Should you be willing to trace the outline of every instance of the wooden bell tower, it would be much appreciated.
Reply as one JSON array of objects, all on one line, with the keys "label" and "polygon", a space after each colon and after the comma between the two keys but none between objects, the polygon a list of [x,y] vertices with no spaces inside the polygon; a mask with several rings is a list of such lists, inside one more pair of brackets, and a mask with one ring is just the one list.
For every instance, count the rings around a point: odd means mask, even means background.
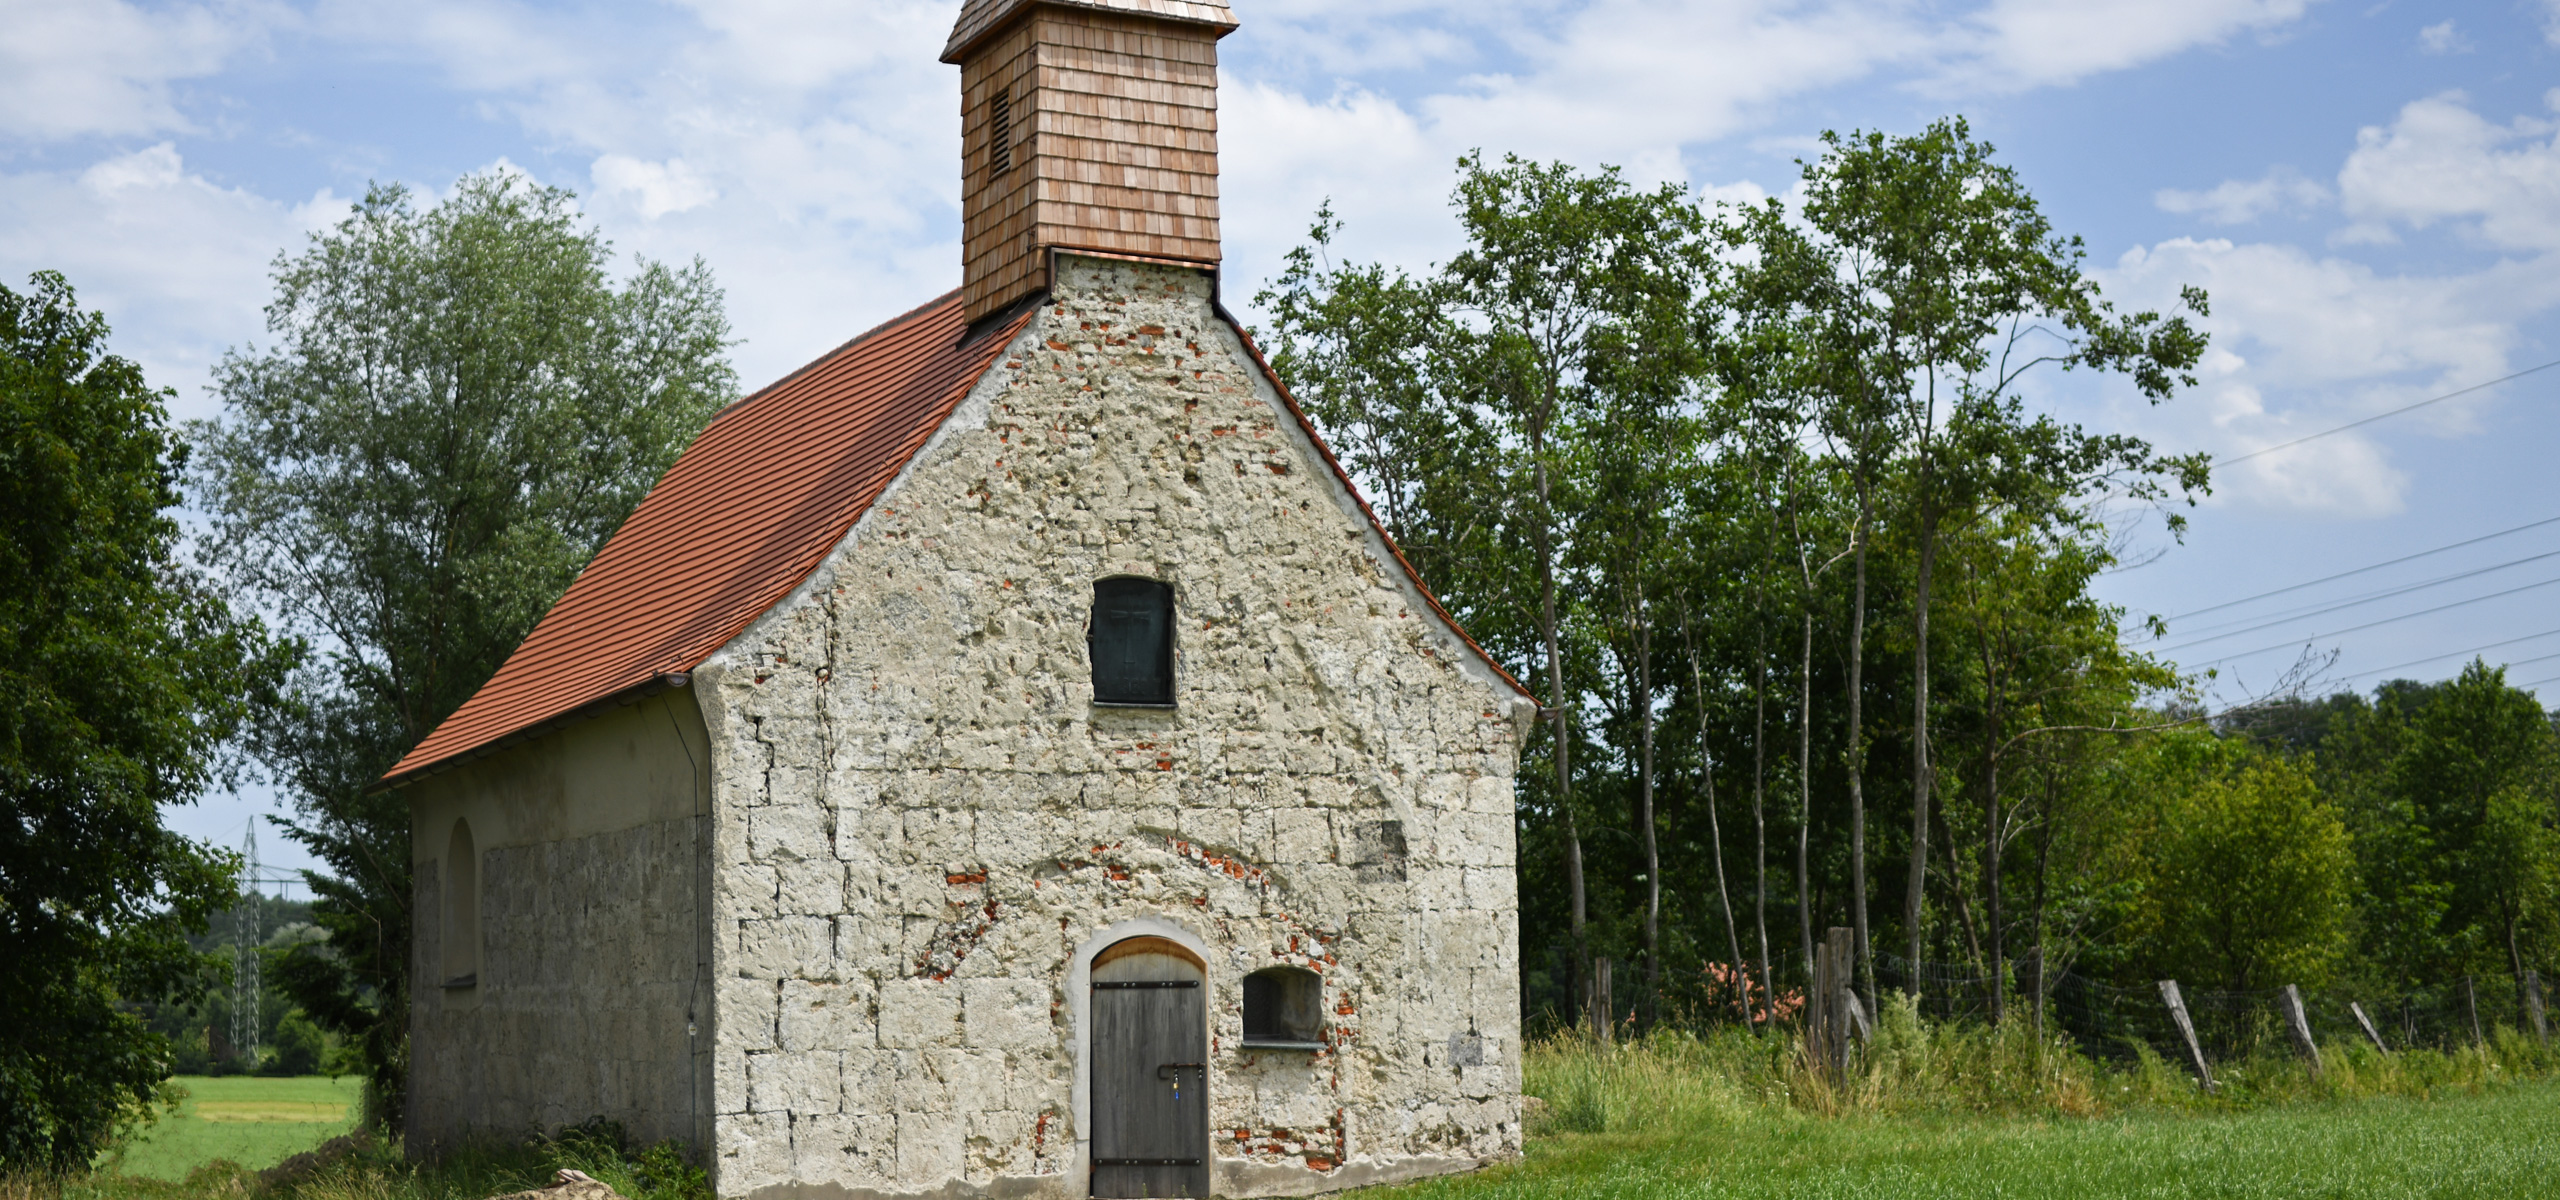
[{"label": "wooden bell tower", "polygon": [[1223,0],[968,0],[941,59],[962,68],[964,264],[966,318],[974,323],[1048,287],[1048,250],[1066,248],[1214,265],[1219,259],[1215,43],[1238,24]]}]

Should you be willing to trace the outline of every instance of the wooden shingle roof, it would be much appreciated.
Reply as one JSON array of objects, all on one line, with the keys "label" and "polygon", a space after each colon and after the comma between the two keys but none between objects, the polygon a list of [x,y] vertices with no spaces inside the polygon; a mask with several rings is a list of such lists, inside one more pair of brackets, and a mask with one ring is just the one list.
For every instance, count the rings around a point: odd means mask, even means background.
[{"label": "wooden shingle roof", "polygon": [[381,783],[391,785],[541,732],[555,723],[697,667],[810,575],[926,441],[1032,315],[1027,311],[965,342],[960,295],[955,291],[865,334],[716,416],[493,678],[395,765]]},{"label": "wooden shingle roof", "polygon": [[1047,3],[1216,26],[1221,36],[1239,24],[1224,0],[967,0],[940,60],[946,63],[957,63],[971,44],[1008,23],[1015,16],[1036,3]]}]

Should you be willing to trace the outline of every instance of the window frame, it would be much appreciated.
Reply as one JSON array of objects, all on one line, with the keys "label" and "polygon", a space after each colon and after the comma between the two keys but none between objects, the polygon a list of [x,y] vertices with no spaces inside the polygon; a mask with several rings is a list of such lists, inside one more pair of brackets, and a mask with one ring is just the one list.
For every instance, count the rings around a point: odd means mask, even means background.
[{"label": "window frame", "polygon": [[[1178,682],[1177,677],[1178,655],[1175,587],[1168,581],[1145,576],[1123,574],[1103,577],[1094,581],[1094,592],[1086,629],[1091,703],[1098,708],[1153,710],[1177,709]],[[1136,698],[1123,694],[1105,695],[1104,679],[1098,652],[1107,587],[1137,583],[1152,587],[1161,603],[1160,665],[1158,698]]]}]

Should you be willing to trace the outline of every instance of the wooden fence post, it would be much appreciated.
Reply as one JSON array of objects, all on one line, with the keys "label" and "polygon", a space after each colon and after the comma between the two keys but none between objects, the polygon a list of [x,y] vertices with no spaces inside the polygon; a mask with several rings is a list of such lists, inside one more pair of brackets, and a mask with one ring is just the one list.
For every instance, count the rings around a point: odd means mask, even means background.
[{"label": "wooden fence post", "polygon": [[2215,1085],[2188,1012],[2183,1002],[2178,983],[2174,980],[2160,980],[2158,986],[2173,1023],[2183,1042],[2191,1068],[2198,1078],[2202,1089],[2209,1094],[2215,1092]]},{"label": "wooden fence post", "polygon": [[2319,1050],[2308,1025],[2306,1011],[2297,985],[2286,984],[2279,995],[2279,1007],[2289,1033],[2297,1048],[2309,1064],[2312,1076],[2316,1080],[2323,1075],[2323,1065]]},{"label": "wooden fence post", "polygon": [[1851,987],[1853,967],[1853,930],[1835,927],[1828,930],[1822,943],[1816,949],[1815,977],[1808,1001],[1808,1048],[1818,1068],[1836,1080],[1845,1079],[1852,1019],[1859,1016],[1858,1001]]},{"label": "wooden fence post", "polygon": [[2390,1048],[2380,1034],[2376,1026],[2359,1003],[2350,1001],[2350,1010],[2362,1031],[2379,1051],[2385,1054],[2390,1054]]},{"label": "wooden fence post", "polygon": [[2485,1045],[2479,1021],[2476,998],[2476,980],[2474,975],[2467,974],[2462,977],[2462,987],[2465,1013],[2475,1047]]},{"label": "wooden fence post", "polygon": [[1587,1007],[1592,1019],[1592,1033],[1596,1043],[1604,1046],[1613,1043],[1614,1029],[1611,959],[1603,956],[1594,959],[1590,981],[1591,997]]},{"label": "wooden fence post", "polygon": [[2549,1042],[2549,1032],[2539,976],[2537,970],[2529,969],[2524,972],[2521,989],[2528,1022],[2539,1042],[2547,1047]]}]

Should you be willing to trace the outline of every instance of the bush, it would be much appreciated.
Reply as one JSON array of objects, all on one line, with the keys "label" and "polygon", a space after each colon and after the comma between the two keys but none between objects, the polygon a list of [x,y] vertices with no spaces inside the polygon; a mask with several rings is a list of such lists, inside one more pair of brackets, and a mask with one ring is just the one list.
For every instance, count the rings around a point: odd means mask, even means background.
[{"label": "bush", "polygon": [[303,1075],[315,1073],[319,1068],[325,1047],[325,1037],[316,1024],[303,1012],[296,1010],[285,1016],[279,1025],[275,1037],[275,1054],[270,1064],[273,1073],[283,1075]]}]

